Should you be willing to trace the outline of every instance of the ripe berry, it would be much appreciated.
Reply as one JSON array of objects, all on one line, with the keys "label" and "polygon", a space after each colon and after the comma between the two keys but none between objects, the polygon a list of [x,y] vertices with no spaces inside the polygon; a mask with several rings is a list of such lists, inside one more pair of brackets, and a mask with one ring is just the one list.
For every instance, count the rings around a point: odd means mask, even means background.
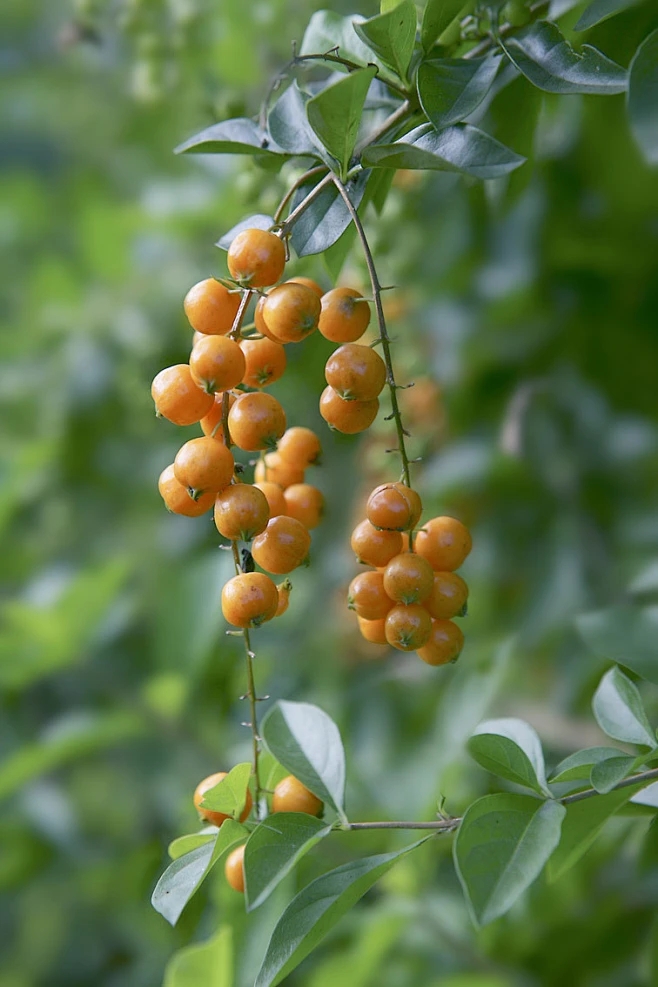
[{"label": "ripe berry", "polygon": [[376,620],[367,620],[357,615],[359,631],[364,639],[371,643],[388,646],[388,644],[385,633],[385,618],[381,618]]},{"label": "ripe berry", "polygon": [[193,424],[209,413],[213,403],[213,397],[200,388],[195,382],[187,364],[179,364],[160,371],[153,380],[151,390],[157,413],[175,424],[183,426]]},{"label": "ripe berry", "polygon": [[223,400],[226,393],[228,396],[228,403],[229,411],[235,402],[237,395],[231,392],[216,392],[214,396],[214,403],[209,412],[200,421],[201,428],[206,436],[211,436],[220,441],[225,442],[222,423],[223,413]]},{"label": "ripe berry", "polygon": [[269,512],[269,518],[286,514],[286,506],[283,489],[276,483],[268,481],[260,481],[253,484],[254,487],[261,490],[267,500]]},{"label": "ripe berry", "polygon": [[354,610],[357,615],[367,620],[377,620],[385,617],[394,605],[394,601],[387,595],[384,586],[383,573],[376,571],[368,571],[359,574],[351,581],[348,593],[348,608]]},{"label": "ripe berry", "polygon": [[251,541],[253,537],[265,529],[270,516],[269,507],[266,497],[259,488],[243,483],[236,483],[228,486],[219,493],[215,501],[214,514],[215,525],[220,534],[231,540]]},{"label": "ripe berry", "polygon": [[287,611],[289,604],[289,600],[292,587],[292,583],[288,579],[277,585],[279,601],[275,617],[280,616]]},{"label": "ripe berry", "polygon": [[434,576],[433,570],[427,561],[414,553],[405,552],[396,556],[388,563],[384,572],[384,587],[387,595],[399,603],[408,604],[422,603],[432,591]]},{"label": "ripe berry", "polygon": [[351,540],[351,546],[359,562],[375,567],[384,567],[395,556],[403,552],[403,538],[400,532],[376,529],[367,519],[358,524],[352,533]]},{"label": "ripe berry", "polygon": [[282,276],[286,259],[284,242],[273,233],[257,229],[247,229],[237,234],[229,248],[227,256],[227,264],[232,277],[252,288],[268,287],[278,281]]},{"label": "ripe berry", "polygon": [[445,516],[434,518],[427,522],[423,526],[417,533],[414,544],[415,551],[429,562],[434,570],[443,572],[456,570],[461,566],[471,550],[472,540],[468,529],[457,519]]},{"label": "ripe berry", "polygon": [[[227,772],[217,772],[203,779],[196,787],[193,797],[193,801],[201,819],[219,827],[227,819],[232,817],[222,812],[202,807],[201,803],[206,792],[218,785],[226,776]],[[240,821],[243,822],[248,817],[252,807],[252,799],[251,794],[247,788],[246,793],[245,806],[240,816]]]},{"label": "ripe berry", "polygon": [[229,449],[221,442],[205,436],[189,440],[179,450],[174,461],[174,473],[178,481],[192,492],[192,496],[196,499],[202,494],[209,493],[215,494],[228,485],[233,477],[234,467],[234,459]]},{"label": "ripe berry", "polygon": [[237,892],[244,893],[245,888],[244,865],[244,856],[246,844],[242,844],[233,850],[226,858],[224,870],[226,879],[229,885]]},{"label": "ripe berry", "polygon": [[422,648],[430,638],[432,621],[427,611],[419,604],[396,604],[387,614],[385,624],[385,632],[388,643],[399,651],[413,651]]},{"label": "ripe berry", "polygon": [[373,348],[355,343],[348,343],[338,348],[329,358],[325,367],[325,377],[327,382],[343,400],[371,401],[378,397],[386,382],[386,366],[379,354]]},{"label": "ripe berry", "polygon": [[189,364],[194,380],[209,393],[231,389],[241,382],[245,373],[246,363],[244,355],[238,343],[226,336],[206,336],[193,348]]},{"label": "ripe berry", "polygon": [[462,614],[466,605],[468,597],[468,586],[460,576],[453,572],[434,572],[432,591],[424,602],[425,607],[433,618],[446,620]]},{"label": "ripe berry", "polygon": [[287,515],[300,521],[307,529],[312,530],[320,524],[324,511],[324,498],[320,490],[310,484],[302,483],[289,486],[284,492]]},{"label": "ripe berry", "polygon": [[328,386],[321,395],[319,407],[320,413],[329,426],[345,434],[355,434],[365,430],[373,423],[379,408],[379,402],[377,398],[369,401],[344,401],[332,387]]},{"label": "ripe berry", "polygon": [[323,802],[318,798],[291,774],[283,779],[276,785],[272,799],[272,812],[302,812],[316,817],[322,812]]},{"label": "ripe berry", "polygon": [[321,306],[320,299],[311,289],[300,283],[287,282],[271,290],[268,294],[262,310],[263,317],[271,335],[283,343],[300,342],[317,329]]},{"label": "ripe berry", "polygon": [[237,314],[240,304],[240,295],[236,292],[231,292],[221,283],[213,278],[208,278],[194,285],[188,292],[184,300],[184,310],[192,328],[198,333],[224,335],[230,331]]},{"label": "ripe berry", "polygon": [[319,329],[322,335],[334,342],[341,343],[354,342],[362,336],[370,321],[370,307],[368,302],[364,300],[359,292],[352,288],[340,287],[331,290],[323,295],[321,302],[322,308],[319,323]]},{"label": "ripe berry", "polygon": [[268,453],[256,463],[254,477],[257,482],[272,482],[284,489],[293,484],[304,482],[304,470],[291,464],[282,458],[279,451]]},{"label": "ripe berry", "polygon": [[254,312],[254,321],[255,327],[260,334],[274,342],[279,342],[266,325],[263,313],[263,311],[267,296],[265,295],[261,295],[256,305]]},{"label": "ripe berry", "polygon": [[277,445],[277,451],[282,459],[294,466],[304,469],[317,462],[321,454],[321,446],[319,438],[312,430],[306,427],[297,426],[287,429]]},{"label": "ripe berry", "polygon": [[254,538],[252,545],[252,555],[256,564],[268,572],[275,574],[287,574],[307,560],[311,542],[311,538],[305,526],[294,517],[278,516],[270,519],[265,530]]},{"label": "ripe berry", "polygon": [[215,495],[211,492],[201,496],[196,500],[191,497],[187,488],[176,479],[174,472],[174,465],[172,464],[161,473],[158,483],[158,488],[168,510],[176,514],[191,517],[200,516],[212,507]]},{"label": "ripe berry", "polygon": [[463,634],[459,626],[449,620],[438,619],[432,621],[430,636],[425,644],[417,650],[419,657],[426,663],[433,666],[441,665],[455,661],[459,656],[462,650],[464,642]]},{"label": "ripe berry", "polygon": [[227,582],[223,588],[221,598],[223,614],[228,623],[238,627],[257,627],[274,616],[278,605],[278,596],[276,584],[264,573],[253,572],[238,574]]},{"label": "ripe berry", "polygon": [[296,276],[289,279],[287,283],[291,283],[292,282],[302,284],[311,290],[321,299],[324,293],[323,290],[317,282],[310,278],[303,276]]},{"label": "ripe berry", "polygon": [[242,383],[250,387],[261,388],[273,383],[282,376],[286,368],[286,358],[284,346],[267,338],[261,339],[245,339],[239,344],[245,358],[246,366]]},{"label": "ripe berry", "polygon": [[366,509],[368,519],[373,526],[386,530],[404,531],[412,529],[419,519],[422,509],[422,504],[417,493],[402,483],[390,483],[380,485],[373,490],[368,499]]},{"label": "ripe berry", "polygon": [[283,434],[286,427],[286,416],[281,404],[271,394],[260,392],[252,392],[240,395],[231,409],[228,416],[229,430],[232,440],[239,448],[249,451],[255,451],[272,448]]}]

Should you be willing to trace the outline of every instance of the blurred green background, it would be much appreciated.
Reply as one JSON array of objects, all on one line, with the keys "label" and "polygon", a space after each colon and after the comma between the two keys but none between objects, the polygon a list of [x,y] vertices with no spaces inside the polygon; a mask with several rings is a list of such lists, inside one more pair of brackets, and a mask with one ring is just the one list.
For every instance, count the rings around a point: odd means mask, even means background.
[{"label": "blurred green background", "polygon": [[[236,987],[251,983],[273,921],[298,881],[356,854],[396,846],[408,836],[336,835],[250,922],[217,872],[173,931],[148,905],[170,839],[197,826],[190,795],[200,777],[249,757],[240,642],[225,637],[218,594],[231,569],[209,516],[192,521],[165,513],[156,480],[185,438],[198,434],[155,419],[148,386],[161,367],[186,360],[191,343],[181,301],[191,283],[225,270],[214,241],[243,216],[275,207],[290,178],[236,158],[175,158],[170,151],[181,140],[223,116],[255,113],[268,77],[284,62],[316,4],[296,0],[131,0],[78,4],[5,0],[0,15],[0,242],[2,246],[0,365],[2,584],[0,765],[0,987],[154,987],[175,949],[213,934],[220,917],[234,926],[239,959]],[[441,794],[456,814],[493,782],[463,754],[464,740],[486,714],[522,715],[537,728],[553,761],[600,740],[588,703],[605,666],[586,649],[573,628],[575,614],[656,585],[658,558],[658,184],[629,137],[623,98],[535,97],[520,80],[496,98],[488,127],[518,151],[533,113],[540,113],[532,160],[508,188],[442,176],[397,178],[382,217],[368,217],[382,283],[400,286],[387,297],[400,379],[418,382],[404,397],[414,453],[425,457],[416,478],[429,514],[452,512],[472,526],[475,548],[464,570],[472,590],[466,648],[457,666],[432,670],[406,654],[384,655],[360,641],[342,600],[354,568],[348,536],[369,486],[393,475],[383,414],[369,438],[343,438],[327,431],[316,411],[329,344],[315,339],[289,353],[289,371],[275,389],[293,423],[316,422],[326,450],[315,480],[328,497],[328,518],[314,537],[313,565],[296,576],[289,614],[255,634],[260,692],[316,702],[338,719],[348,748],[350,818],[431,818]],[[616,819],[580,864],[553,887],[540,882],[510,914],[478,934],[471,928],[450,861],[449,838],[405,860],[289,981],[307,987],[506,987],[529,984],[637,987],[653,983],[650,928],[658,897],[658,852],[635,860],[647,820]],[[657,18],[648,3],[591,31],[588,39],[624,66]],[[341,280],[360,287],[365,273],[356,253],[348,259]],[[331,284],[320,258],[293,267]],[[658,715],[658,695],[647,687],[648,706]],[[371,0],[357,11],[372,16],[379,6]]]}]

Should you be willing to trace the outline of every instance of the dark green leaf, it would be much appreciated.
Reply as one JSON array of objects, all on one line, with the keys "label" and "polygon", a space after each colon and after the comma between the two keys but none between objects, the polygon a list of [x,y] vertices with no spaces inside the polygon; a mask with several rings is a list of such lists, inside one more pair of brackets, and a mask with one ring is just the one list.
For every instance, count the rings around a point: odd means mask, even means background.
[{"label": "dark green leaf", "polygon": [[322,90],[305,104],[308,120],[313,130],[327,150],[339,164],[342,177],[344,177],[351,159],[358,133],[364,105],[368,90],[376,71],[375,67],[368,67],[351,73],[346,77]]},{"label": "dark green leaf", "polygon": [[239,817],[245,807],[247,791],[251,772],[251,765],[246,762],[234,766],[218,784],[204,793],[202,801],[202,807],[215,811],[221,812],[233,817]]},{"label": "dark green leaf", "polygon": [[422,840],[396,852],[361,859],[341,866],[314,880],[299,893],[287,907],[274,930],[262,965],[255,982],[255,987],[273,987],[286,977],[317,945],[336,924],[393,865],[399,859],[420,845]]},{"label": "dark green leaf", "polygon": [[286,151],[292,154],[318,156],[318,147],[312,130],[309,125],[306,115],[306,102],[308,98],[303,95],[295,80],[274,105],[269,115],[268,122],[268,127],[273,140]]},{"label": "dark green leaf", "polygon": [[245,881],[245,898],[248,912],[261,904],[301,858],[323,838],[331,832],[332,827],[312,816],[298,812],[282,812],[271,815],[257,826],[247,842],[244,859]]},{"label": "dark green leaf", "polygon": [[445,29],[460,12],[464,5],[464,0],[427,0],[423,16],[421,31],[421,41],[424,49],[428,51]]},{"label": "dark green leaf", "polygon": [[652,747],[656,747],[656,740],[643,708],[642,701],[637,687],[615,666],[606,673],[600,683],[593,698],[592,704],[595,717],[602,730],[610,737],[628,743]]},{"label": "dark green leaf", "polygon": [[616,759],[621,753],[617,748],[595,747],[579,751],[571,755],[558,764],[549,779],[551,784],[572,781],[589,781],[591,774],[592,767],[597,764],[609,759]]},{"label": "dark green leaf", "polygon": [[273,217],[265,214],[254,214],[243,220],[227,232],[214,244],[221,249],[228,250],[234,238],[241,232],[246,229],[256,228],[263,230],[267,230],[271,228],[274,222]]},{"label": "dark green leaf", "polygon": [[[355,32],[355,25],[362,23],[366,18],[354,15],[344,16],[329,10],[321,10],[313,14],[309,22],[301,45],[300,54],[323,54],[337,47],[340,56],[365,66],[377,62],[371,49],[361,41]],[[341,66],[334,63],[331,67],[341,71]]]},{"label": "dark green leaf", "polygon": [[628,111],[632,132],[648,163],[654,165],[658,164],[658,113],[656,109],[658,102],[658,29],[650,34],[638,48],[631,63],[629,73]]},{"label": "dark green leaf", "polygon": [[166,968],[163,987],[200,987],[233,987],[233,959],[232,928],[225,926],[220,928],[215,936],[203,943],[187,947],[175,953]]},{"label": "dark green leaf", "polygon": [[514,783],[528,787],[540,793],[547,793],[544,760],[540,739],[533,728],[522,720],[511,718],[486,721],[479,725],[474,734],[468,741],[468,751],[479,764],[491,772]]},{"label": "dark green leaf", "polygon": [[469,807],[464,816],[453,847],[456,869],[475,921],[482,926],[505,913],[538,876],[560,839],[560,827],[566,811],[561,804],[552,800],[543,802],[526,795],[496,794],[479,799]]},{"label": "dark green leaf", "polygon": [[639,0],[593,0],[585,10],[574,27],[574,31],[584,31],[625,10],[639,2]]},{"label": "dark green leaf", "polygon": [[213,826],[208,826],[199,832],[192,834],[188,834],[177,838],[170,843],[168,849],[168,854],[171,859],[175,860],[191,851],[214,841],[217,835],[217,827]]},{"label": "dark green leaf", "polygon": [[603,794],[611,791],[616,785],[630,774],[635,764],[637,759],[631,755],[620,754],[616,757],[605,759],[594,765],[591,770],[591,785],[599,792]]},{"label": "dark green leaf", "polygon": [[247,118],[237,118],[212,125],[175,147],[175,153],[232,154],[244,154],[266,156],[284,153],[255,122]]},{"label": "dark green leaf", "polygon": [[322,259],[333,282],[336,283],[342,269],[356,238],[356,230],[352,223],[345,230],[341,235],[338,240],[323,252]]},{"label": "dark green leaf", "polygon": [[383,62],[393,68],[404,81],[414,49],[416,30],[416,7],[410,0],[404,0],[389,11],[361,22],[354,22],[354,29],[360,37]]},{"label": "dark green leaf", "polygon": [[626,666],[641,676],[658,684],[658,606],[644,608],[628,605],[621,605],[577,617],[576,626],[586,643],[596,654]]},{"label": "dark green leaf", "polygon": [[[292,229],[291,242],[298,257],[320,253],[332,246],[350,226],[351,218],[343,200],[333,185],[328,185],[296,221]],[[362,200],[370,172],[359,172],[359,176],[346,184],[349,196],[354,205],[358,207]],[[309,193],[311,186],[305,184],[292,199],[293,208]]]},{"label": "dark green leaf", "polygon": [[564,94],[570,93],[611,94],[623,92],[627,89],[627,75],[624,69],[590,46],[583,45],[581,53],[575,52],[555,25],[549,22],[539,22],[520,31],[501,42],[507,55],[520,71],[538,88],[548,92]]},{"label": "dark green leaf", "polygon": [[469,60],[465,59],[436,59],[423,62],[419,67],[417,81],[419,98],[423,109],[428,118],[437,129],[462,121],[478,107],[489,91],[501,64],[501,57],[497,54],[492,54],[482,58]]}]

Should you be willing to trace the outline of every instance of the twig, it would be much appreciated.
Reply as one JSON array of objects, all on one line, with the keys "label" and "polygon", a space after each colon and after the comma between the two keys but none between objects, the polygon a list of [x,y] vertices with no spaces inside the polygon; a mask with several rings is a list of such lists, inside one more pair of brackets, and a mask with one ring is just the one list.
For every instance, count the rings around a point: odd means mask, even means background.
[{"label": "twig", "polygon": [[327,170],[326,166],[321,165],[312,168],[308,170],[293,183],[284,196],[278,206],[274,215],[274,221],[275,225],[279,223],[282,214],[286,206],[293,196],[296,191],[309,180],[317,175],[324,174]]}]

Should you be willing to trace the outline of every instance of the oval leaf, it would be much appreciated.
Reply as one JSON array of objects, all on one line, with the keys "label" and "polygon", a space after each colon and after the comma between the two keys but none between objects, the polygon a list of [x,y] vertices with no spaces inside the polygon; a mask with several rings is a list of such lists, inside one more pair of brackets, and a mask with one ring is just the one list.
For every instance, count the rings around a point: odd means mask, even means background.
[{"label": "oval leaf", "polygon": [[468,741],[468,750],[477,762],[487,770],[503,778],[541,793],[547,793],[544,759],[540,740],[533,728],[523,721],[515,718],[507,718],[486,721],[478,726],[474,734]]},{"label": "oval leaf", "polygon": [[268,127],[272,137],[280,147],[292,154],[317,156],[318,150],[313,133],[308,123],[306,112],[305,99],[296,82],[294,81],[277,101],[270,112],[268,120]]},{"label": "oval leaf", "polygon": [[625,10],[639,2],[639,0],[593,0],[585,10],[574,27],[574,31],[584,31]]},{"label": "oval leaf", "polygon": [[175,153],[234,154],[246,154],[264,156],[282,155],[283,151],[271,139],[268,134],[253,121],[247,118],[236,118],[212,125],[175,147]]},{"label": "oval leaf", "polygon": [[217,835],[218,829],[214,826],[209,826],[197,833],[184,835],[172,841],[168,847],[168,855],[173,860],[177,859],[190,851],[214,841]]},{"label": "oval leaf", "polygon": [[593,651],[601,656],[626,666],[647,680],[658,683],[658,606],[643,608],[623,605],[579,616],[576,621],[576,627],[586,643]]},{"label": "oval leaf", "polygon": [[581,750],[569,756],[557,765],[549,780],[551,784],[575,781],[589,781],[593,766],[606,760],[617,758],[621,753],[617,748],[595,747]]},{"label": "oval leaf", "polygon": [[423,16],[421,31],[421,40],[424,50],[428,51],[437,39],[460,12],[465,5],[463,0],[427,0]]},{"label": "oval leaf", "polygon": [[206,942],[188,947],[176,952],[168,964],[164,976],[163,987],[198,987],[202,984],[206,987],[233,987],[233,959],[232,930],[229,926],[220,927],[216,935]]},{"label": "oval leaf", "polygon": [[261,904],[301,858],[332,830],[331,826],[312,816],[301,812],[282,812],[271,815],[257,826],[251,835],[246,845],[244,861],[245,879],[245,899],[248,912]]},{"label": "oval leaf", "polygon": [[367,93],[377,69],[372,66],[354,72],[337,82],[324,88],[306,104],[307,118],[313,130],[325,148],[338,163],[342,174],[346,173],[355,146]]},{"label": "oval leaf", "polygon": [[502,61],[500,55],[493,54],[483,58],[469,60],[465,59],[436,59],[423,62],[418,69],[417,83],[419,98],[423,109],[428,118],[437,129],[462,121],[477,108],[490,90]]},{"label": "oval leaf", "polygon": [[395,70],[404,81],[413,54],[416,32],[416,7],[410,0],[404,0],[391,10],[361,22],[354,22],[354,30],[369,48],[386,64]]},{"label": "oval leaf", "polygon": [[654,165],[658,164],[658,113],[656,108],[658,104],[658,29],[650,34],[639,47],[631,63],[629,73],[628,111],[632,132],[648,163]]},{"label": "oval leaf", "polygon": [[595,717],[602,730],[610,737],[628,743],[656,748],[656,740],[643,708],[640,693],[634,684],[616,665],[604,675],[594,695],[592,705]]},{"label": "oval leaf", "polygon": [[[328,185],[299,217],[294,224],[291,236],[291,244],[299,257],[323,252],[335,243],[350,225],[351,218],[343,200],[333,185]],[[371,172],[365,171],[359,173],[356,179],[347,183],[346,186],[350,199],[357,208],[362,201]],[[296,206],[310,192],[309,185],[304,185],[292,200],[292,207]]]},{"label": "oval leaf", "polygon": [[251,765],[245,762],[237,765],[229,771],[225,778],[212,788],[207,790],[204,794],[201,804],[203,808],[221,812],[234,818],[240,816],[245,806],[246,800],[246,795],[251,774]]},{"label": "oval leaf", "polygon": [[637,759],[631,755],[620,754],[616,757],[604,759],[593,766],[591,772],[591,784],[599,793],[604,794],[610,792],[616,785],[630,774],[636,764]]}]

